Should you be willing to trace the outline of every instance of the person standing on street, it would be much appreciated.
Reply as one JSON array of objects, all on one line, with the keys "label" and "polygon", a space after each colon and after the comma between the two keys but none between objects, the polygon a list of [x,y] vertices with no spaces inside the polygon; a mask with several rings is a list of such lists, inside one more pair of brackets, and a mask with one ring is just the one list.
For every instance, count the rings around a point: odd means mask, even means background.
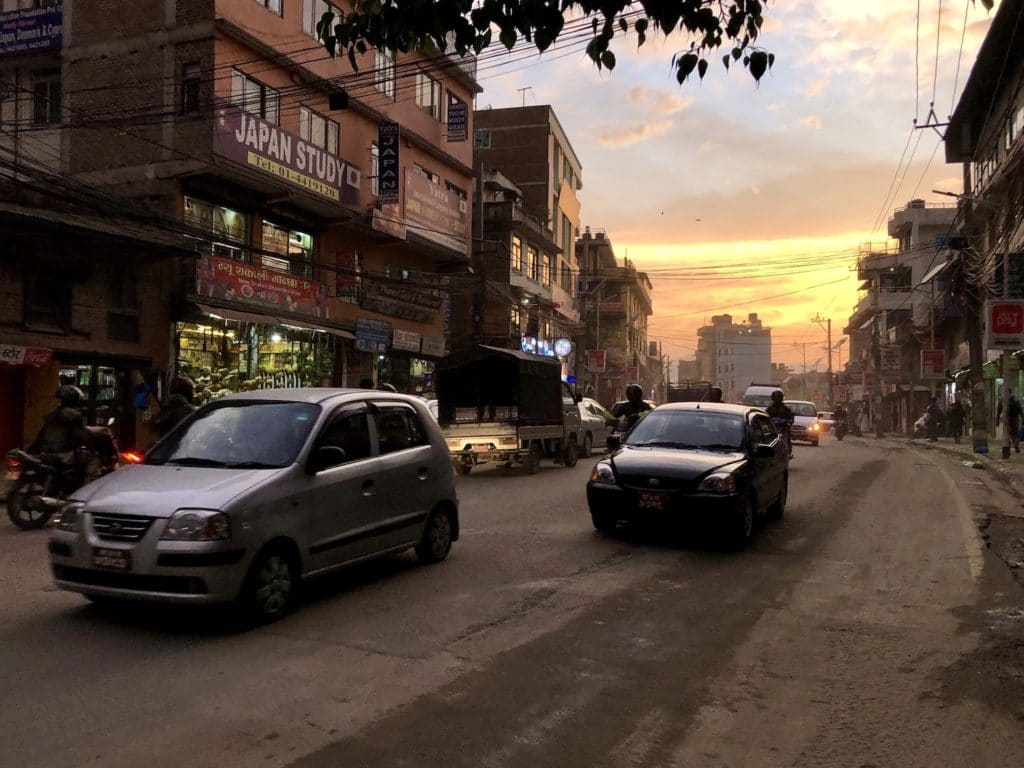
[{"label": "person standing on street", "polygon": [[966,415],[965,411],[959,400],[955,400],[947,410],[947,419],[951,436],[953,437],[955,443],[959,444],[963,434]]},{"label": "person standing on street", "polygon": [[926,427],[929,441],[937,441],[940,425],[944,419],[944,415],[939,405],[937,397],[933,397],[926,410]]},{"label": "person standing on street", "polygon": [[[1006,428],[1010,438],[1010,442],[1016,453],[1020,453],[1020,442],[1019,435],[1021,424],[1021,418],[1024,410],[1011,389],[1009,392],[1009,399]],[[1002,413],[1002,403],[1000,399],[999,407],[997,409],[997,422],[1001,421]]]}]

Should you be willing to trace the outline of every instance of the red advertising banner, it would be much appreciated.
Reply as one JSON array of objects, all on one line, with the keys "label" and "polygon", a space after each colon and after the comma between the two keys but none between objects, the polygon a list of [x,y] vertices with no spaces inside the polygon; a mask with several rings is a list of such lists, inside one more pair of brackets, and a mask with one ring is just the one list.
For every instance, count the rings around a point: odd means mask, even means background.
[{"label": "red advertising banner", "polygon": [[197,266],[197,292],[200,296],[258,306],[263,308],[319,317],[327,317],[325,292],[318,282],[282,272],[256,267],[251,264],[210,256],[199,259]]},{"label": "red advertising banner", "polygon": [[640,384],[640,370],[638,366],[631,366],[626,369],[626,375],[627,383],[632,384]]},{"label": "red advertising banner", "polygon": [[923,349],[919,352],[921,357],[920,364],[921,376],[922,380],[944,380],[946,377],[945,352],[941,349]]},{"label": "red advertising banner", "polygon": [[467,253],[468,221],[466,201],[456,192],[432,181],[416,171],[408,170],[406,174],[405,223],[409,231],[423,238],[462,254]]},{"label": "red advertising banner", "polygon": [[41,367],[49,363],[52,358],[52,349],[46,348],[34,348],[0,344],[0,363],[12,365],[29,365],[35,367]]},{"label": "red advertising banner", "polygon": [[587,350],[587,371],[591,373],[604,373],[607,367],[606,350]]}]

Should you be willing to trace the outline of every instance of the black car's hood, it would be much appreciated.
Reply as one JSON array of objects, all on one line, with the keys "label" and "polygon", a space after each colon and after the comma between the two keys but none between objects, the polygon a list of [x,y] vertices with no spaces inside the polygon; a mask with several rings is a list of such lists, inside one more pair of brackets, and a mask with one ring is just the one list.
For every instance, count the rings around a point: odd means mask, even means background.
[{"label": "black car's hood", "polygon": [[741,451],[732,452],[666,448],[662,447],[635,447],[626,445],[612,455],[611,460],[617,475],[626,477],[640,475],[673,478],[681,480],[694,480],[720,468],[734,469],[747,458]]}]

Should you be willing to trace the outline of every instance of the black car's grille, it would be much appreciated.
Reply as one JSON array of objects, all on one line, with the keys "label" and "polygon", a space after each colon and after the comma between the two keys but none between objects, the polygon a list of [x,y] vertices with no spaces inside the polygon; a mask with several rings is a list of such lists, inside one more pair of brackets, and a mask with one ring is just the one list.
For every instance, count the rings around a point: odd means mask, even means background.
[{"label": "black car's grille", "polygon": [[627,475],[619,474],[619,481],[625,487],[632,490],[647,491],[667,491],[690,490],[694,487],[694,481],[667,477],[653,476],[644,474],[636,475]]},{"label": "black car's grille", "polygon": [[94,512],[91,514],[93,530],[100,539],[124,542],[135,542],[140,540],[153,522],[153,518],[145,517]]},{"label": "black car's grille", "polygon": [[208,587],[203,579],[192,577],[148,575],[83,569],[53,565],[53,572],[56,579],[84,585],[140,591],[199,595],[208,593]]}]

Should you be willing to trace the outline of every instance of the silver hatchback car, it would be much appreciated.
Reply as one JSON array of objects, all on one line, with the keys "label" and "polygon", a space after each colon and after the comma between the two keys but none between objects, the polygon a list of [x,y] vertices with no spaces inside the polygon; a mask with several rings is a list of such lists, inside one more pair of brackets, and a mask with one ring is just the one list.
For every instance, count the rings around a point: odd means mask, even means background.
[{"label": "silver hatchback car", "polygon": [[80,489],[61,513],[48,544],[56,585],[94,599],[126,598],[185,603],[239,602],[256,621],[276,620],[291,606],[299,580],[345,565],[413,547],[422,562],[441,562],[460,533],[453,469],[443,435],[422,399],[378,391],[330,389],[262,390],[225,397],[198,410],[147,453],[143,462],[118,470]]}]

